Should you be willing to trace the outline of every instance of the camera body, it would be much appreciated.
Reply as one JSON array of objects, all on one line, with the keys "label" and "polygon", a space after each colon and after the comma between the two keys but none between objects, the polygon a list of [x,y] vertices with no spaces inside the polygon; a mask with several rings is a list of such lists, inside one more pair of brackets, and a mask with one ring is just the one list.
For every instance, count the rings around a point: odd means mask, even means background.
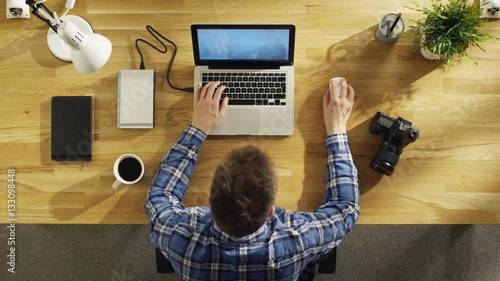
[{"label": "camera body", "polygon": [[404,147],[418,139],[419,135],[419,129],[413,126],[411,122],[400,117],[394,118],[380,111],[376,113],[376,114],[370,125],[369,131],[375,135],[384,134],[384,139],[377,151],[375,156],[370,163],[370,167],[376,171],[388,176],[392,175],[403,151]]},{"label": "camera body", "polygon": [[8,19],[21,18],[29,18],[30,16],[29,6],[26,4],[24,0],[7,0],[6,3],[6,18]]}]

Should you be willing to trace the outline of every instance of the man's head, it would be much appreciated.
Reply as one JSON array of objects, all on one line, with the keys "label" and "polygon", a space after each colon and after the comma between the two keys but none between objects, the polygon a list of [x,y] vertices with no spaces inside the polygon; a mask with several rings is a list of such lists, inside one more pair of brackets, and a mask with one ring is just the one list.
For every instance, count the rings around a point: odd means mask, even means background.
[{"label": "man's head", "polygon": [[212,183],[210,197],[210,204],[213,217],[218,227],[224,232],[237,237],[242,237],[252,233],[259,229],[274,210],[274,205],[277,188],[277,176],[272,162],[266,154],[253,145],[248,145],[230,152],[228,155],[217,168]]}]

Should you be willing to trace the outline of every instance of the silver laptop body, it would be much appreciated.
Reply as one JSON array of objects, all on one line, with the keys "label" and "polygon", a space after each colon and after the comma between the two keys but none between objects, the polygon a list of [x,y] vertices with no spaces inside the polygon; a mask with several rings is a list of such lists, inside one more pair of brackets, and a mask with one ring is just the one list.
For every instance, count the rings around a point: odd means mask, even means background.
[{"label": "silver laptop body", "polygon": [[192,25],[191,29],[192,33],[195,64],[194,78],[195,88],[198,83],[206,84],[211,81],[220,81],[227,87],[223,95],[229,97],[230,102],[224,121],[209,134],[212,135],[262,135],[285,136],[292,135],[294,130],[294,75],[293,62],[295,31],[295,25],[232,25]]}]

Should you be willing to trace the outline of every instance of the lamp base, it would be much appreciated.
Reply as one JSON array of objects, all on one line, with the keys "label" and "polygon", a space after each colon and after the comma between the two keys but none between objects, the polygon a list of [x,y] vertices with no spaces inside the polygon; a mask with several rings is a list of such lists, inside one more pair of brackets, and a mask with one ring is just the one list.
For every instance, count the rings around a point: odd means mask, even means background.
[{"label": "lamp base", "polygon": [[[50,50],[53,55],[59,59],[68,62],[72,62],[71,54],[71,50],[70,46],[65,43],[59,36],[56,32],[49,28],[47,35],[47,42]],[[81,17],[72,15],[61,17],[61,21],[65,21],[70,22],[76,25],[80,31],[84,34],[92,34],[93,30],[90,24],[86,20]]]}]

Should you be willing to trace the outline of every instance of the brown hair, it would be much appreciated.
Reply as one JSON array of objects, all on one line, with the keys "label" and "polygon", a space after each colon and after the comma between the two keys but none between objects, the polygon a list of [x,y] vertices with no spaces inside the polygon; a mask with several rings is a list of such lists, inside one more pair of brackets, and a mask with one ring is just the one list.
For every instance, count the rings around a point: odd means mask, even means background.
[{"label": "brown hair", "polygon": [[277,190],[277,176],[272,162],[268,156],[256,146],[250,145],[246,145],[231,152],[227,155],[226,159],[222,161],[216,169],[211,188],[210,197],[210,204],[213,218],[219,228],[226,233],[238,237],[242,237],[252,233],[259,229],[265,222],[274,204]]}]

